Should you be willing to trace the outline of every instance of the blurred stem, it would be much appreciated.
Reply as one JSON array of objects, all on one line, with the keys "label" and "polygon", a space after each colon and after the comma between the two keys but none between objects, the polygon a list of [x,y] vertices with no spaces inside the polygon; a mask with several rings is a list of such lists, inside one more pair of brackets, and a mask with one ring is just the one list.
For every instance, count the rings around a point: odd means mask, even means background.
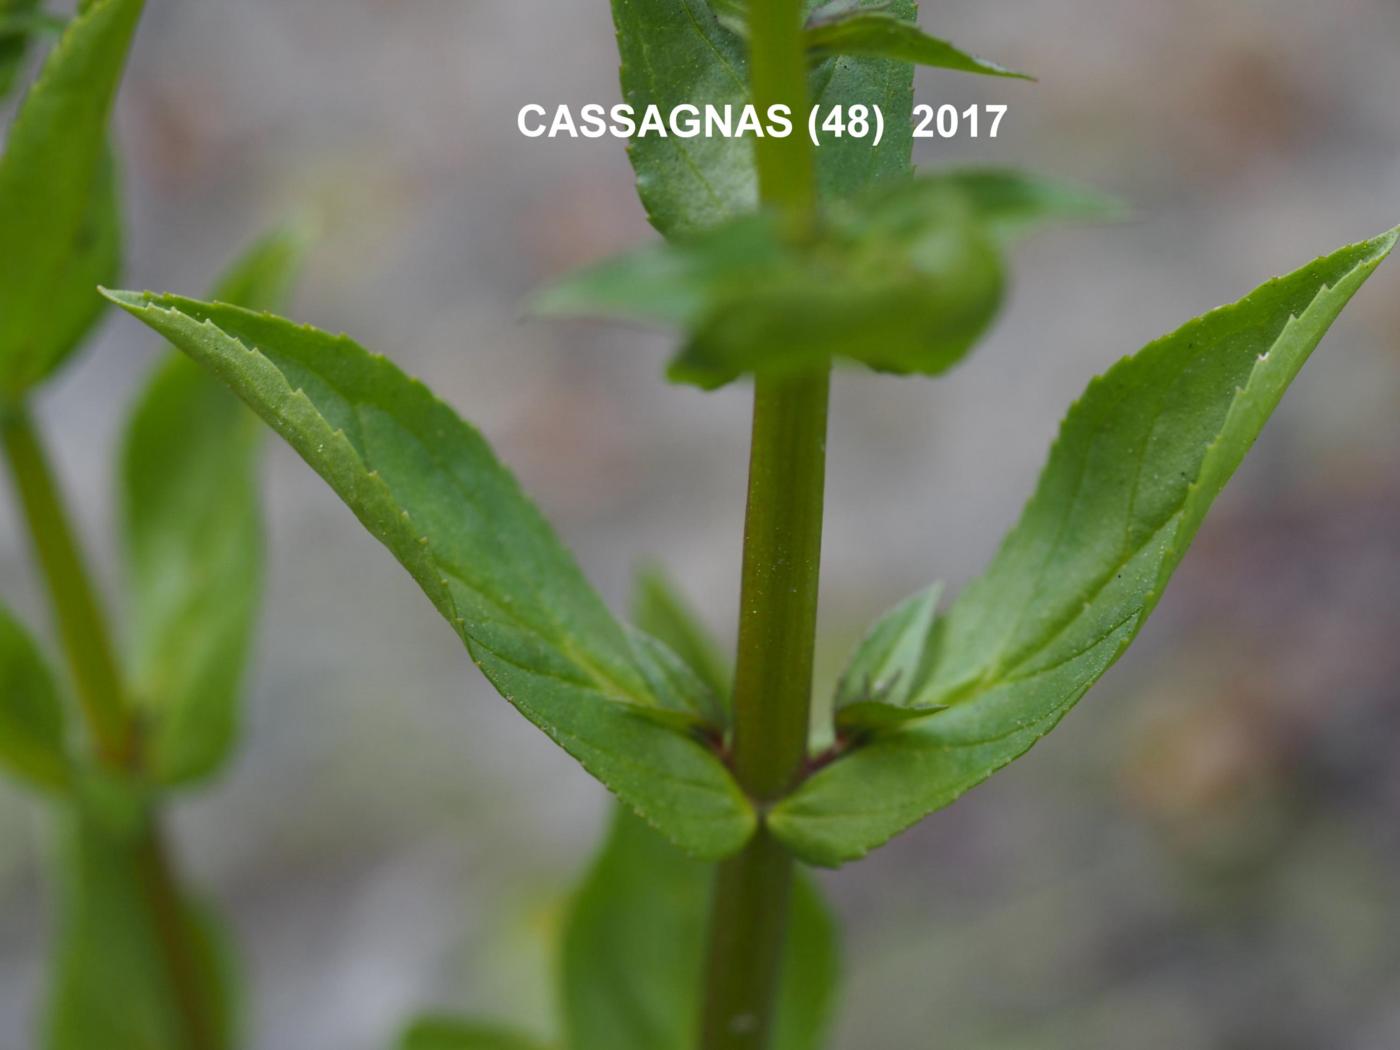
[{"label": "blurred stem", "polygon": [[[42,573],[74,686],[101,764],[125,775],[140,771],[139,727],[127,702],[108,626],[39,434],[24,406],[0,409],[0,439],[14,481],[35,556]],[[221,1050],[213,1004],[208,1001],[200,975],[200,954],[155,812],[150,813],[136,850],[137,875],[145,896],[154,940],[160,947],[184,1039],[182,1050]]]},{"label": "blurred stem", "polygon": [[111,640],[95,591],[39,435],[25,408],[6,409],[0,421],[0,434],[27,526],[33,551],[44,577],[53,614],[81,706],[103,760],[119,767],[131,764],[132,736]]},{"label": "blurred stem", "polygon": [[[733,767],[737,781],[761,809],[784,794],[800,774],[807,748],[818,591],[830,374],[826,368],[796,378],[756,378],[734,697]],[[701,1050],[765,1050],[771,1042],[795,862],[763,826],[740,854],[719,864],[713,888],[701,1029]],[[778,103],[789,107],[795,126],[791,137],[758,139],[756,156],[761,202],[783,214],[795,239],[805,239],[816,225],[816,186],[814,157],[802,131],[808,106],[806,57],[801,38],[802,0],[753,0],[749,7],[750,57],[753,102],[761,112]]]},{"label": "blurred stem", "polygon": [[197,941],[195,927],[167,848],[157,813],[151,812],[148,817],[137,847],[136,862],[155,938],[160,947],[166,968],[171,998],[183,1029],[186,1050],[223,1050],[214,1007],[208,997],[209,982],[204,979],[203,951]]}]

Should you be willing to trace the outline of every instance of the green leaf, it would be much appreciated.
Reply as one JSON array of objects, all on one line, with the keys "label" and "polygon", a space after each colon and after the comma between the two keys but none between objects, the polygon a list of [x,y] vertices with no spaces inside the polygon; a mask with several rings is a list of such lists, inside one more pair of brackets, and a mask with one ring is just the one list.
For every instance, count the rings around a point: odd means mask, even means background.
[{"label": "green leaf", "polygon": [[973,167],[922,173],[909,189],[911,195],[949,191],[959,194],[968,204],[979,222],[1005,245],[1044,223],[1055,221],[1116,221],[1125,217],[1127,209],[1121,201],[1091,188],[1016,169],[982,168]]},{"label": "green leaf", "polygon": [[[611,0],[621,60],[621,84],[624,99],[640,114],[654,104],[664,116],[681,104],[742,107],[748,100],[747,62],[742,41],[721,27],[705,0]],[[628,152],[636,175],[638,192],[651,223],[666,237],[691,234],[752,209],[758,200],[751,142],[714,136],[685,139],[650,135],[633,138]]]},{"label": "green leaf", "polygon": [[852,750],[814,775],[770,813],[772,831],[809,862],[832,865],[858,857],[962,794],[1016,758],[1050,730],[1119,656],[1140,630],[1207,511],[1254,441],[1292,379],[1349,299],[1394,247],[1398,230],[1376,239],[1347,247],[1188,324],[1121,362],[1093,383],[1065,420],[1035,494],[984,576],[968,587],[938,628],[934,650],[905,702],[912,706],[948,706]]},{"label": "green leaf", "polygon": [[880,619],[861,642],[838,683],[835,700],[837,730],[852,732],[888,727],[933,712],[910,703],[922,666],[936,652],[932,641],[938,604],[943,590],[941,582],[907,599]]},{"label": "green leaf", "polygon": [[[251,641],[262,579],[262,541],[258,499],[257,464],[262,428],[256,417],[214,377],[174,349],[157,366],[130,419],[121,456],[123,542],[131,593],[132,693],[144,716],[152,772],[162,783],[182,783],[214,772],[226,759],[237,733],[237,697]],[[298,267],[305,242],[291,230],[276,233],[254,245],[217,286],[214,298],[256,308],[279,306]]]},{"label": "green leaf", "polygon": [[118,263],[119,230],[112,167],[106,146],[106,123],[143,0],[98,0],[70,23],[19,110],[0,160],[0,229],[5,231],[5,248],[0,254],[0,402],[17,399],[64,361],[97,316],[102,305],[94,286],[114,278]]},{"label": "green leaf", "polygon": [[[654,104],[664,116],[680,105],[733,107],[735,118],[749,101],[748,64],[743,39],[722,25],[706,0],[613,0],[612,5],[622,63],[621,77],[624,100],[641,115]],[[753,210],[757,200],[752,138],[700,137],[687,139],[649,135],[633,139],[629,151],[642,201],[652,223],[666,238],[688,236]],[[867,141],[848,138],[826,140],[817,156],[819,185],[828,195],[843,196],[870,185],[908,175],[912,148],[913,72],[908,63],[841,57],[821,63],[811,74],[810,97],[818,104],[880,104],[887,116],[886,136],[877,149]],[[897,0],[893,10],[903,17],[914,17],[914,0]],[[794,114],[794,134],[805,134],[805,114]]]},{"label": "green leaf", "polygon": [[64,713],[54,679],[36,644],[22,625],[0,605],[0,766],[32,785],[61,794],[69,789],[71,773],[66,743]]},{"label": "green leaf", "polygon": [[[106,824],[77,808],[66,819],[60,881],[60,919],[44,1045],[49,1050],[93,1050],[96,1046],[158,1049],[190,1046],[177,994],[196,994],[214,1006],[216,1030],[210,1034],[210,1050],[228,1050],[233,1028],[228,969],[221,939],[202,912],[187,902],[174,901],[175,914],[166,910],[173,902],[151,895],[151,840],[143,833],[131,836],[114,833]],[[180,978],[186,992],[176,993],[167,953],[155,932],[161,923],[182,923],[194,956]]]},{"label": "green leaf", "polygon": [[[566,1041],[571,1050],[692,1050],[699,1018],[707,920],[714,866],[686,858],[620,807],[607,843],[579,891],[565,925],[562,972]],[[793,897],[790,933],[785,950],[773,1050],[814,1050],[819,1046],[833,1002],[838,977],[837,936],[831,918],[811,880],[799,879]]]},{"label": "green leaf", "polygon": [[646,248],[579,273],[539,295],[532,305],[540,313],[584,312],[675,323],[687,330],[690,338],[670,367],[670,378],[708,388],[719,387],[745,373],[784,375],[825,367],[832,357],[846,357],[883,371],[937,375],[959,361],[987,328],[1001,301],[1003,274],[999,250],[978,219],[969,199],[945,179],[908,181],[829,208],[814,244],[790,245],[769,215],[745,216],[689,239]]},{"label": "green leaf", "polygon": [[[903,183],[912,172],[914,85],[914,67],[909,63],[886,58],[838,55],[817,63],[812,69],[809,90],[812,103],[828,114],[833,106],[878,105],[885,116],[885,134],[880,144],[848,135],[838,138],[823,135],[817,155],[817,175],[820,192],[828,199],[841,199],[885,185]],[[883,8],[896,18],[912,20],[917,17],[917,0],[861,0],[862,6]],[[819,5],[811,2],[809,11]]]},{"label": "green leaf", "polygon": [[0,99],[9,94],[21,70],[31,38],[40,33],[61,31],[65,24],[63,20],[40,11],[38,0],[0,0]]},{"label": "green leaf", "polygon": [[568,276],[534,296],[530,308],[538,314],[612,317],[678,326],[689,339],[671,366],[671,378],[711,389],[747,372],[792,373],[823,366],[831,356],[855,359],[882,371],[936,375],[957,363],[986,329],[999,306],[1004,282],[999,250],[1038,223],[1067,218],[1107,219],[1122,214],[1116,202],[1093,191],[1033,175],[990,168],[924,175],[828,206],[815,243],[800,248],[789,243],[770,214],[744,215],[695,236],[647,246]]},{"label": "green leaf", "polygon": [[280,308],[289,296],[300,270],[311,240],[311,232],[305,223],[296,220],[275,229],[250,246],[216,282],[212,295],[215,300],[249,309],[270,311]]},{"label": "green leaf", "polygon": [[447,1017],[429,1016],[417,1020],[403,1036],[399,1044],[399,1050],[546,1050],[545,1044],[539,1043],[532,1038],[488,1023],[460,1020]]},{"label": "green leaf", "polygon": [[167,296],[108,292],[111,298],[220,377],[297,450],[404,565],[464,641],[471,655],[498,690],[605,784],[682,847],[700,856],[720,857],[738,849],[754,830],[755,814],[713,750],[639,712],[659,709],[641,660],[624,630],[610,615],[548,525],[477,433],[419,383],[347,339],[236,308]]},{"label": "green leaf", "polygon": [[829,55],[890,59],[900,62],[977,74],[1024,79],[1033,78],[962,51],[949,42],[925,34],[914,21],[900,17],[892,11],[855,9],[840,12],[828,18],[820,18],[808,24],[803,40],[811,53],[818,58]]},{"label": "green leaf", "polygon": [[727,659],[694,610],[666,573],[658,567],[649,567],[638,573],[635,583],[632,606],[634,620],[638,627],[666,645],[687,664],[713,694],[727,704],[731,688],[732,670]]}]

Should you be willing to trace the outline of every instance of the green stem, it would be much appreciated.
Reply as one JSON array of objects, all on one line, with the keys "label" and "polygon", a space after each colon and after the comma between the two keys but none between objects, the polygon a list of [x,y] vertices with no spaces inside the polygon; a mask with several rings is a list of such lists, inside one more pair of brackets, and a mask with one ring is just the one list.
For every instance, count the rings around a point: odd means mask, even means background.
[{"label": "green stem", "polygon": [[806,755],[820,560],[829,375],[826,370],[808,377],[777,380],[760,378],[756,381],[739,621],[739,645],[735,671],[733,760],[736,777],[750,795],[761,802],[777,799],[790,787]]},{"label": "green stem", "polygon": [[[27,411],[21,406],[0,410],[0,440],[12,474],[35,554],[46,583],[56,624],[84,716],[102,765],[124,773],[138,772],[141,765],[138,724],[128,705],[108,627],[42,442]],[[136,873],[147,901],[151,929],[162,952],[167,978],[184,1037],[183,1050],[221,1050],[212,1008],[200,977],[200,955],[155,813],[151,814],[137,846]]]},{"label": "green stem", "polygon": [[750,69],[752,101],[761,114],[774,105],[786,105],[793,116],[794,130],[786,139],[768,136],[754,140],[760,199],[766,204],[785,211],[800,236],[808,231],[815,215],[816,199],[815,158],[805,133],[808,103],[806,51],[802,40],[803,0],[752,0],[749,8]]},{"label": "green stem", "polygon": [[762,1050],[769,1045],[772,1034],[793,875],[792,857],[764,828],[739,855],[719,864],[714,884],[701,1045],[704,1050]]},{"label": "green stem", "polygon": [[203,951],[197,942],[191,914],[183,896],[157,816],[154,812],[148,815],[146,826],[137,845],[136,860],[140,882],[155,939],[161,950],[172,1001],[183,1031],[185,1050],[222,1050],[222,1039],[218,1032],[213,1005],[208,998]]},{"label": "green stem", "polygon": [[[734,698],[733,767],[738,782],[760,807],[783,795],[801,773],[807,746],[819,575],[830,369],[812,375],[785,379],[756,378]],[[772,1039],[794,871],[793,858],[763,826],[741,853],[719,864],[713,890],[701,1025],[701,1050],[766,1050]],[[788,139],[759,139],[755,147],[761,200],[784,215],[795,239],[807,238],[816,223],[815,161],[802,130],[808,106],[806,57],[801,38],[802,0],[752,0],[749,17],[752,100],[761,111],[777,103],[789,106],[796,126]]]},{"label": "green stem", "polygon": [[119,766],[131,763],[133,741],[113,648],[101,608],[39,437],[25,408],[6,409],[0,419],[0,434],[37,561],[45,579],[60,640],[72,671],[74,686],[103,760]]}]

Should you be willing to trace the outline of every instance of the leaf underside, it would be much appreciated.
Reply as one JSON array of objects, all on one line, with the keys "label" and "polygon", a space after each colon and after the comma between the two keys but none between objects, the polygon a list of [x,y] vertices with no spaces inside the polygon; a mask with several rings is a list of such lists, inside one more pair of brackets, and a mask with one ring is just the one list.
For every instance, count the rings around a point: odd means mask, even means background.
[{"label": "leaf underside", "polygon": [[908,707],[948,707],[874,737],[814,775],[769,814],[772,828],[798,855],[813,863],[835,865],[858,857],[957,797],[1026,751],[1056,724],[1135,638],[1214,500],[1242,459],[1299,369],[1346,303],[1396,243],[1396,231],[1350,247],[1264,285],[1239,302],[1213,311],[1128,357],[1093,382],[1063,424],[1035,494],[985,574],[969,586],[928,637],[917,678],[896,697]]},{"label": "leaf underside", "polygon": [[[478,433],[420,384],[348,339],[237,308],[168,296],[108,292],[111,298],[221,378],[300,453],[400,561],[460,636],[477,664],[502,694],[632,807],[682,848],[698,856],[718,857],[739,849],[755,827],[753,811],[718,756],[701,741],[652,715],[663,703],[649,684],[657,675],[652,654],[640,652],[593,591],[552,531]],[[689,713],[703,718],[702,696],[672,697],[671,702],[693,705]],[[667,680],[672,689],[686,680],[680,676]]]}]

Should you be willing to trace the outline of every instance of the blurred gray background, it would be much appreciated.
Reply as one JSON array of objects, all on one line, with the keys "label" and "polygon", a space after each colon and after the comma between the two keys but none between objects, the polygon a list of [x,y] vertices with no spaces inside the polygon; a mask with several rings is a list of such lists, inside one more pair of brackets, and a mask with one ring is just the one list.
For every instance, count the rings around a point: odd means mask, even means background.
[{"label": "blurred gray background", "polygon": [[[1030,1048],[1395,1048],[1400,1042],[1400,275],[1393,262],[1365,289],[1314,358],[1207,526],[1140,643],[1053,736],[1007,772],[856,867],[823,878],[847,926],[847,991],[834,1042],[842,1050]],[[128,285],[196,293],[261,229],[296,210],[315,210],[325,228],[292,313],[384,352],[426,380],[483,429],[557,524],[614,607],[623,606],[637,560],[664,558],[726,640],[735,613],[749,399],[743,387],[708,396],[660,382],[668,341],[639,331],[520,321],[520,299],[540,281],[649,236],[618,142],[526,141],[514,129],[521,104],[617,100],[617,63],[607,5],[535,0],[150,0],[118,110],[130,212]],[[938,383],[842,373],[833,407],[822,621],[824,682],[870,617],[930,579],[961,585],[984,564],[1028,493],[1063,410],[1096,371],[1181,322],[1321,253],[1400,222],[1400,7],[1391,0],[1031,0],[1017,4],[926,3],[925,28],[1041,78],[1033,85],[921,72],[920,101],[1010,104],[1000,140],[921,145],[922,162],[1022,163],[1119,193],[1136,209],[1125,225],[1047,232],[1017,251],[1014,295],[994,334],[970,361]],[[247,746],[232,772],[175,816],[184,865],[231,917],[248,971],[249,1045],[260,1050],[366,1050],[385,1046],[407,1014],[427,1006],[478,1009],[550,1032],[550,933],[605,815],[605,793],[492,692],[415,587],[300,461],[273,441],[268,464],[270,583],[247,710]],[[108,584],[114,586],[109,465],[127,402],[155,355],[145,329],[109,315],[98,340],[41,402],[60,467]],[[43,977],[45,815],[0,784],[0,1050],[27,1048]],[[31,621],[47,623],[8,496],[0,504],[0,588]]]}]

